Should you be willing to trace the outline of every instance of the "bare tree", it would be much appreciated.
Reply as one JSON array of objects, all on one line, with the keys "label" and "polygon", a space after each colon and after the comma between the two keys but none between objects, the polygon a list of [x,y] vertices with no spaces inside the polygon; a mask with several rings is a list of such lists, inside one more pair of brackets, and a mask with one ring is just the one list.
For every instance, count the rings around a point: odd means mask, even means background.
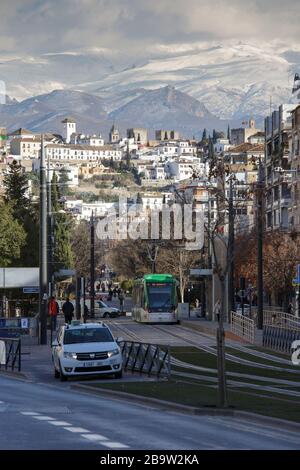
[{"label": "bare tree", "polygon": [[[233,198],[233,187],[235,178],[234,174],[231,174],[229,165],[226,165],[223,158],[212,158],[210,169],[209,180],[214,181],[210,189],[210,199],[215,202],[215,206],[216,210],[214,220],[210,217],[205,223],[205,232],[212,250],[212,263],[213,273],[217,275],[220,283],[221,296],[219,312],[215,312],[218,322],[217,335],[217,354],[218,370],[219,402],[221,407],[227,407],[227,401],[226,371],[225,356],[225,339],[224,322],[226,318],[226,282],[229,271],[234,255],[234,224],[238,209],[244,206],[249,196],[249,188],[240,191],[238,197]],[[229,223],[228,233],[224,230]],[[229,182],[229,194],[226,192]]]}]

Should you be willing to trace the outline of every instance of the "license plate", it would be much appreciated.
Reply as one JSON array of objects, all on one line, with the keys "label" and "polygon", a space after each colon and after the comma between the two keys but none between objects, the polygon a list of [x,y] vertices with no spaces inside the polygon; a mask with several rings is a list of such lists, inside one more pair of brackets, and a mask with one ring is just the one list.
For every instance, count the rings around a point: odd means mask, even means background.
[{"label": "license plate", "polygon": [[93,367],[97,365],[97,363],[93,362],[86,362],[82,365],[85,367]]}]

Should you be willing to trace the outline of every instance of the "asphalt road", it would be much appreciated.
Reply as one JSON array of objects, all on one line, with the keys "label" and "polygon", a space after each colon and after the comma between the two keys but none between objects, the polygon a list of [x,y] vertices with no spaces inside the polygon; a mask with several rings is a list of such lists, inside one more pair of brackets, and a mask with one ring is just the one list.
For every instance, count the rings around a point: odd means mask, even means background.
[{"label": "asphalt road", "polygon": [[52,449],[79,450],[110,450],[114,449],[125,450],[153,450],[250,449],[300,449],[300,434],[247,421],[239,418],[187,415],[141,405],[137,405],[124,401],[99,397],[72,390],[68,383],[63,386],[12,379],[1,375],[0,380],[0,450],[47,450]]}]

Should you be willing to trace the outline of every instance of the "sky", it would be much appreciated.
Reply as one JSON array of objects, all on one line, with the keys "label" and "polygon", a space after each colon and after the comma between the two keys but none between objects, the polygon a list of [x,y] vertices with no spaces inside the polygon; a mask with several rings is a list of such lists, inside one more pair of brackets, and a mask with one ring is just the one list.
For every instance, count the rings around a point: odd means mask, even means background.
[{"label": "sky", "polygon": [[16,56],[37,55],[52,53],[75,53],[86,50],[95,52],[100,51],[120,52],[132,56],[141,56],[145,50],[150,51],[161,44],[170,45],[174,44],[226,40],[235,38],[241,40],[254,39],[268,41],[279,40],[294,43],[298,43],[300,28],[300,4],[299,0],[200,0],[45,0],[1,0],[0,33],[0,55]]}]

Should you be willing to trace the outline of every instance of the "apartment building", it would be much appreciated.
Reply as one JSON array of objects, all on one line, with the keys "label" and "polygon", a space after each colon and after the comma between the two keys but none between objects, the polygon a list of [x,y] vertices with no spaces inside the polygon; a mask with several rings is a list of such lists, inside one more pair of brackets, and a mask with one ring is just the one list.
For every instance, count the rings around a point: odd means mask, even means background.
[{"label": "apartment building", "polygon": [[290,148],[292,128],[292,112],[296,106],[295,104],[283,104],[269,116],[265,120],[265,171],[266,193],[266,226],[267,230],[272,230],[277,229],[286,230],[290,228],[290,223],[289,218],[292,201],[291,194],[291,171]]},{"label": "apartment building", "polygon": [[289,216],[290,228],[299,231],[300,229],[300,104],[291,112],[292,118],[292,127],[290,137],[290,158],[289,158],[291,170],[291,204],[289,208]]}]

